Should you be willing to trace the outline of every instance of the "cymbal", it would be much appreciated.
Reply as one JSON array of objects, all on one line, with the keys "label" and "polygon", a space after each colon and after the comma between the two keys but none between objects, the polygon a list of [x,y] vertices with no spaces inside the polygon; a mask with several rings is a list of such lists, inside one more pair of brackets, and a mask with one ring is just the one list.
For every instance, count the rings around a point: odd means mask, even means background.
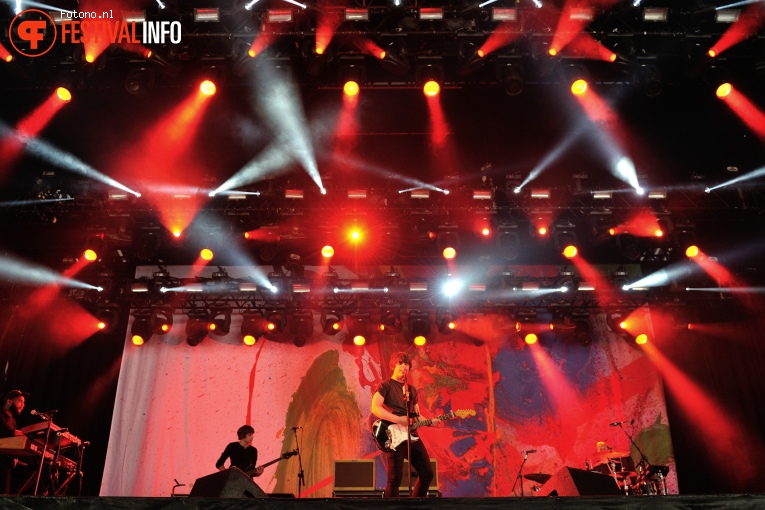
[{"label": "cymbal", "polygon": [[609,450],[605,450],[603,451],[596,452],[591,456],[602,458],[600,459],[607,458],[618,458],[631,456],[629,451]]},{"label": "cymbal", "polygon": [[523,476],[523,478],[543,484],[549,480],[553,476],[549,474],[539,473],[530,473]]}]

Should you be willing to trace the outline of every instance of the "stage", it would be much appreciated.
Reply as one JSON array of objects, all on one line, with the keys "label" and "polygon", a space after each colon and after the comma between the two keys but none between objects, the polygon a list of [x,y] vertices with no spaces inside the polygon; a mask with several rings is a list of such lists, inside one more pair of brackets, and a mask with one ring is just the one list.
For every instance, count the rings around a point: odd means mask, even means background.
[{"label": "stage", "polygon": [[183,509],[187,510],[210,509],[233,510],[255,508],[273,510],[334,510],[343,510],[359,508],[370,510],[436,508],[464,510],[521,509],[545,509],[558,508],[581,509],[643,509],[647,507],[661,509],[716,509],[720,508],[759,509],[765,507],[765,495],[733,494],[729,495],[664,496],[588,497],[472,498],[445,498],[397,499],[393,500],[350,498],[323,498],[305,499],[283,498],[256,499],[164,498],[131,498],[15,497],[3,498],[0,502],[2,508],[46,510],[90,509],[161,510]]}]

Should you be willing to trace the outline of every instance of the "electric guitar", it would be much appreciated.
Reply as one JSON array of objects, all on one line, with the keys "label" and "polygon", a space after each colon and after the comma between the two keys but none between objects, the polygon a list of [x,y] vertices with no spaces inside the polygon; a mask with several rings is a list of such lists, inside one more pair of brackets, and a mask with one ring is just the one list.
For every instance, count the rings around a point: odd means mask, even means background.
[{"label": "electric guitar", "polygon": [[[372,424],[372,431],[379,449],[385,452],[395,451],[399,445],[407,440],[407,427],[399,424],[379,419]],[[410,431],[413,432],[420,427],[425,426],[430,426],[434,420],[445,420],[457,418],[465,418],[476,415],[475,411],[471,409],[454,411],[439,416],[435,418],[414,422],[410,427]],[[410,440],[414,441],[419,440],[419,437],[412,435]]]},{"label": "electric guitar", "polygon": [[298,454],[297,449],[292,451],[286,452],[279,457],[266,463],[256,467],[248,469],[244,472],[251,477],[255,476],[257,470],[267,467],[282,460],[284,460],[296,455]]}]

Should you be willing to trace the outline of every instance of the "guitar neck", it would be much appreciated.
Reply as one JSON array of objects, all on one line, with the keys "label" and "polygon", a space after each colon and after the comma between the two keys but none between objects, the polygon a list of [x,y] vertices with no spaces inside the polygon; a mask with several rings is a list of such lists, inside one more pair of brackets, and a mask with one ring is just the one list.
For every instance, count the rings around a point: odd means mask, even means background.
[{"label": "guitar neck", "polygon": [[266,463],[256,467],[255,469],[265,468],[282,460],[282,457],[279,457],[279,458],[272,460]]},{"label": "guitar neck", "polygon": [[420,427],[424,426],[428,426],[432,425],[433,420],[442,420],[454,418],[455,414],[452,412],[446,414],[435,417],[430,419],[418,421],[412,424],[411,429],[413,431]]}]

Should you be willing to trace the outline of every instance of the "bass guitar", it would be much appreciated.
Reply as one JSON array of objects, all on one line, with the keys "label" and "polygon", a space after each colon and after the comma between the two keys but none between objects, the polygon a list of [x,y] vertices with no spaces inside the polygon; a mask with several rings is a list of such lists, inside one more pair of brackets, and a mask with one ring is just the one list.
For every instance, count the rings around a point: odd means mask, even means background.
[{"label": "bass guitar", "polygon": [[286,452],[279,457],[264,464],[249,469],[244,472],[251,477],[255,476],[256,472],[282,460],[284,460],[296,455],[298,454],[297,449],[292,451]]},{"label": "bass guitar", "polygon": [[[372,424],[372,432],[378,448],[384,452],[388,452],[395,451],[399,445],[407,440],[407,428],[406,426],[379,419]],[[457,418],[465,418],[476,415],[475,411],[471,409],[454,411],[439,416],[435,418],[414,422],[410,427],[410,431],[413,432],[420,427],[425,426],[430,426],[434,420],[445,420]],[[410,440],[414,441],[419,440],[419,437],[412,435]]]}]

